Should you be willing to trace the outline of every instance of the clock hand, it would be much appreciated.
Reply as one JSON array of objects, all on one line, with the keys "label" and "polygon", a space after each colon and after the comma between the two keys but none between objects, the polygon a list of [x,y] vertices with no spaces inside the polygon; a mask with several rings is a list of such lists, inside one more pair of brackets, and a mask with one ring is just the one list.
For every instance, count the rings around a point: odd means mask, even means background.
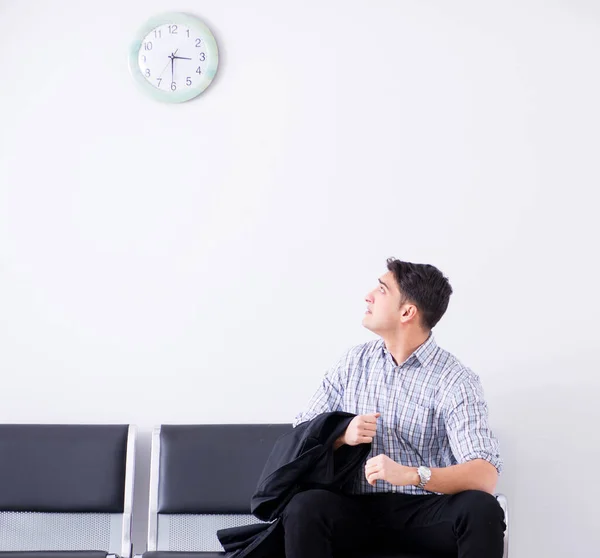
[{"label": "clock hand", "polygon": [[192,60],[192,58],[182,57],[177,56],[173,56],[173,58],[177,59],[181,59]]},{"label": "clock hand", "polygon": [[175,49],[177,50],[168,57],[171,59],[172,81],[173,83],[174,81],[174,59],[178,57],[175,56],[179,49]]},{"label": "clock hand", "polygon": [[167,62],[167,63],[161,72],[158,77],[160,78],[163,74],[165,70],[166,70],[170,63],[171,62]]}]

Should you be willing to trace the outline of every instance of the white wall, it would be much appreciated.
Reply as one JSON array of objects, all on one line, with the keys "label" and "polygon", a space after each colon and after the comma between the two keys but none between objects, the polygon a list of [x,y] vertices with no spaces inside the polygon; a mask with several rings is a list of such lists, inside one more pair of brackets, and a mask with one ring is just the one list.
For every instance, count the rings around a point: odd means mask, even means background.
[{"label": "white wall", "polygon": [[[450,278],[456,292],[436,339],[481,375],[507,466],[499,486],[511,504],[511,557],[595,556],[597,545],[599,379],[596,353],[598,304],[597,205],[600,110],[600,4],[591,0],[483,2],[475,1],[198,1],[0,2],[0,372],[0,422],[134,422],[141,430],[136,487],[135,551],[144,551],[150,428],[157,423],[287,421],[304,405],[325,371],[347,346],[372,338],[360,325],[366,294],[391,256],[438,265]],[[190,10],[213,28],[222,55],[218,78],[200,99],[177,106],[162,105],[139,94],[127,70],[128,44],[146,18],[168,9]]]}]

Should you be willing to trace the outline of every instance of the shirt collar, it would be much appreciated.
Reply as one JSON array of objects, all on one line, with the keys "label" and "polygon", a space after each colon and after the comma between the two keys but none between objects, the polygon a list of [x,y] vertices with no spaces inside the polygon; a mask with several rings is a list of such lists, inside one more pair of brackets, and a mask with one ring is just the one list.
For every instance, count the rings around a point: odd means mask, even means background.
[{"label": "shirt collar", "polygon": [[[431,332],[426,341],[413,352],[406,360],[404,364],[409,364],[415,361],[419,362],[421,366],[426,366],[433,358],[438,347],[438,346],[432,333]],[[389,358],[392,363],[394,362],[391,354],[387,349],[384,341],[382,339],[381,342],[382,350],[385,357]]]}]

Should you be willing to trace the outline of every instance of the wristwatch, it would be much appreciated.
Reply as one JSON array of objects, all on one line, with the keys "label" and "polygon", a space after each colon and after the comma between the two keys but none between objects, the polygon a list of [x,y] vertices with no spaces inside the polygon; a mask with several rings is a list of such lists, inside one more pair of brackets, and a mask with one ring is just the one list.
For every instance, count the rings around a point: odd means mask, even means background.
[{"label": "wristwatch", "polygon": [[417,468],[417,472],[420,478],[420,483],[416,486],[421,489],[424,489],[426,484],[428,483],[431,478],[432,472],[427,466],[421,466]]}]

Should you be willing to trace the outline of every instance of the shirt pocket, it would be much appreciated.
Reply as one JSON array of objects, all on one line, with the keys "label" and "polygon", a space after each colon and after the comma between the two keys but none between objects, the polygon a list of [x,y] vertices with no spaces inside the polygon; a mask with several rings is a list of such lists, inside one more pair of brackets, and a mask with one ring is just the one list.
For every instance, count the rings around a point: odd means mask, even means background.
[{"label": "shirt pocket", "polygon": [[410,401],[405,405],[397,410],[397,431],[403,445],[408,446],[407,449],[412,450],[420,459],[427,452],[432,430],[433,409],[428,406],[426,402],[422,403]]}]

